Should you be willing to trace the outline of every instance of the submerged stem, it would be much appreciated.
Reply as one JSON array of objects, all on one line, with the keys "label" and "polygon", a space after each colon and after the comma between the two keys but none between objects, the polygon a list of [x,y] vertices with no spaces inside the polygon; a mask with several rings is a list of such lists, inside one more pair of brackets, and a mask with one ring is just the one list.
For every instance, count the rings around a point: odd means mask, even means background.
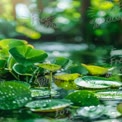
[{"label": "submerged stem", "polygon": [[52,98],[51,92],[52,86],[52,72],[50,72],[50,75],[49,84],[50,96]]}]

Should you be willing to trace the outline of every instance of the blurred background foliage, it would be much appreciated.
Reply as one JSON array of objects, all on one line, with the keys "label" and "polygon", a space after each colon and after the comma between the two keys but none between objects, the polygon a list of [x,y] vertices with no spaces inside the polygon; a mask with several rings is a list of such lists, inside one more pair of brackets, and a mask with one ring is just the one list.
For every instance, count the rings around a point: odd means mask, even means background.
[{"label": "blurred background foliage", "polygon": [[[0,9],[0,39],[9,38],[14,38],[25,39],[29,41],[37,40],[34,44],[39,48],[41,48],[50,51],[49,48],[55,52],[51,52],[55,56],[59,56],[60,52],[54,47],[55,45],[63,50],[68,50],[66,49],[60,47],[65,44],[60,43],[56,44],[58,42],[82,45],[83,49],[87,49],[84,53],[80,47],[79,49],[80,51],[74,49],[75,45],[70,48],[75,50],[70,57],[72,58],[75,56],[75,60],[79,59],[78,58],[84,59],[84,63],[85,62],[89,63],[95,60],[89,61],[91,59],[98,59],[98,62],[102,62],[98,58],[99,56],[103,56],[107,55],[107,51],[116,48],[120,49],[122,45],[122,4],[121,0],[81,0],[83,1],[77,0],[10,0],[4,1],[6,0],[1,0],[0,3],[1,8]],[[46,46],[39,47],[38,44],[45,42],[56,42],[54,43],[46,43],[46,45],[54,45],[53,47],[44,47]],[[61,56],[68,56],[63,52]],[[69,47],[72,45],[68,45]],[[84,46],[85,43],[85,48]],[[104,47],[104,52],[103,50]],[[82,58],[81,57],[82,54]]]}]

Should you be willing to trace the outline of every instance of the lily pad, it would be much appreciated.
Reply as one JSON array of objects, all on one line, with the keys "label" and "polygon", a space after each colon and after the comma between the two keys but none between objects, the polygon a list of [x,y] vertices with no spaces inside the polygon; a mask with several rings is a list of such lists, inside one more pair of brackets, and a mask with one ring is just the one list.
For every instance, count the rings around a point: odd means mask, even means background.
[{"label": "lily pad", "polygon": [[80,106],[95,106],[99,104],[99,100],[98,99],[93,92],[84,90],[80,90],[70,93],[67,97],[66,95],[66,99],[72,100],[71,101],[75,104],[73,105]]},{"label": "lily pad", "polygon": [[10,53],[18,63],[25,65],[31,65],[35,63],[43,62],[47,57],[48,56],[46,52],[42,50],[38,50],[31,47],[27,45],[23,45],[25,46],[21,46],[15,47],[9,50]]},{"label": "lily pad", "polygon": [[24,83],[17,81],[18,82],[14,81],[6,81],[4,82],[0,82],[0,97],[1,95],[0,100],[0,109],[5,110],[17,109],[24,106],[27,102],[31,100],[31,95],[28,85]]},{"label": "lily pad", "polygon": [[61,66],[60,66],[56,64],[48,64],[44,63],[46,64],[39,64],[38,66],[45,69],[53,72],[58,70],[61,69]]},{"label": "lily pad", "polygon": [[90,65],[82,64],[82,66],[83,66],[88,70],[91,75],[102,75],[107,73],[109,69],[107,68],[102,67],[98,66]]},{"label": "lily pad", "polygon": [[[39,89],[35,88],[33,89],[31,89],[31,96],[33,97],[37,97],[42,98],[49,97],[50,95],[50,91],[46,89],[38,88]],[[58,95],[57,91],[51,90],[51,96],[54,96]]]},{"label": "lily pad", "polygon": [[31,111],[36,112],[54,112],[58,110],[61,110],[71,105],[73,103],[71,101],[63,99],[48,99],[46,100],[38,100],[27,103],[26,106],[27,107],[31,109]]},{"label": "lily pad", "polygon": [[56,75],[54,76],[55,80],[66,81],[72,81],[81,76],[81,75],[77,73],[72,73],[74,74],[66,74]]},{"label": "lily pad", "polygon": [[5,67],[6,61],[7,60],[1,59],[0,60],[0,69],[3,69]]},{"label": "lily pad", "polygon": [[122,91],[105,91],[103,92],[97,92],[96,95],[99,99],[104,100],[122,100]]},{"label": "lily pad", "polygon": [[76,73],[72,74],[68,74],[56,75],[54,76],[55,80],[54,81],[57,86],[67,90],[72,90],[70,89],[74,90],[72,89],[78,89],[78,87],[74,82],[75,79],[81,76],[80,74]]},{"label": "lily pad", "polygon": [[117,88],[121,86],[122,86],[122,83],[117,81],[108,80],[107,78],[104,78],[92,76],[85,76],[83,77],[77,78],[74,82],[79,86],[83,88],[92,89],[98,89],[113,88]]}]

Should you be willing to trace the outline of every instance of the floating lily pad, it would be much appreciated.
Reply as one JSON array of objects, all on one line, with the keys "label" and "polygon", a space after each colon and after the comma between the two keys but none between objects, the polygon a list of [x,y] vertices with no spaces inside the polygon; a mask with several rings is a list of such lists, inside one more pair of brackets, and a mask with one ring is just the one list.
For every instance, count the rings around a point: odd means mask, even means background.
[{"label": "floating lily pad", "polygon": [[97,92],[96,95],[99,99],[104,100],[122,100],[122,91],[105,91],[103,92]]},{"label": "floating lily pad", "polygon": [[35,63],[43,62],[47,57],[47,53],[46,52],[42,50],[38,50],[31,47],[27,45],[23,45],[25,46],[21,46],[15,47],[9,50],[10,53],[18,63],[25,65],[31,65]]},{"label": "floating lily pad", "polygon": [[73,81],[74,80],[80,76],[81,76],[81,75],[77,73],[72,73],[74,74],[66,74],[56,75],[54,76],[55,80],[66,81]]},{"label": "floating lily pad", "polygon": [[29,86],[27,84],[17,81],[18,82],[14,81],[6,81],[4,82],[0,82],[0,109],[5,110],[17,109],[24,106],[27,102],[31,100],[31,94],[29,88]]},{"label": "floating lily pad", "polygon": [[88,70],[90,74],[95,75],[102,75],[107,73],[108,72],[108,68],[106,68],[98,66],[90,65],[82,64],[82,66],[83,66]]},{"label": "floating lily pad", "polygon": [[80,106],[93,106],[94,105],[95,106],[99,104],[99,100],[98,99],[93,92],[84,90],[80,90],[76,91],[72,93],[71,93],[65,98],[70,100],[75,104],[73,105]]},{"label": "floating lily pad", "polygon": [[84,88],[93,89],[98,89],[113,88],[117,88],[121,86],[122,86],[122,83],[121,82],[108,80],[107,78],[104,78],[92,76],[83,76],[85,77],[78,78],[74,81],[77,85]]},{"label": "floating lily pad", "polygon": [[81,76],[80,74],[76,73],[72,74],[68,74],[56,75],[54,76],[55,80],[54,81],[57,86],[67,90],[76,89],[78,89],[78,87],[74,82],[75,79]]},{"label": "floating lily pad", "polygon": [[7,60],[1,59],[0,60],[0,69],[3,69],[5,67],[6,61]]},{"label": "floating lily pad", "polygon": [[[31,96],[33,97],[37,97],[42,98],[49,97],[50,95],[50,91],[46,89],[40,89],[42,88],[36,89],[38,88],[33,88],[35,89],[31,89]],[[51,90],[51,96],[55,96],[58,95],[57,91]]]},{"label": "floating lily pad", "polygon": [[56,64],[48,64],[44,63],[46,64],[39,64],[38,66],[45,69],[53,72],[58,70],[61,69],[61,66],[60,66]]},{"label": "floating lily pad", "polygon": [[27,103],[26,106],[27,107],[31,109],[31,111],[36,112],[55,112],[55,111],[64,109],[64,108],[69,106],[73,103],[71,101],[63,99],[49,99],[45,100],[38,100]]}]

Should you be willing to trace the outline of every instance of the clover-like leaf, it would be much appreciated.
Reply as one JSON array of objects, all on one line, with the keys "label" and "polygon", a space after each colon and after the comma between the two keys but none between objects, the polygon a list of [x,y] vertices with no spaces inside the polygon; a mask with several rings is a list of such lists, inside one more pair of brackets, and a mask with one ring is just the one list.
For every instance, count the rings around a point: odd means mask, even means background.
[{"label": "clover-like leaf", "polygon": [[60,67],[62,66],[60,66],[56,64],[49,64],[45,63],[43,64],[38,64],[38,66],[47,70],[54,72],[62,68]]},{"label": "clover-like leaf", "polygon": [[38,112],[53,112],[59,110],[61,110],[71,105],[73,103],[69,100],[63,99],[48,99],[46,100],[38,100],[27,103],[26,106],[27,107],[31,109],[31,111]]},{"label": "clover-like leaf", "polygon": [[72,100],[70,101],[74,103],[74,105],[79,106],[90,106],[94,105],[94,106],[99,104],[99,100],[98,99],[94,94],[93,92],[84,90],[80,90],[70,93],[67,97],[66,95],[66,99]]},{"label": "clover-like leaf", "polygon": [[15,47],[9,50],[10,53],[18,63],[20,63],[24,65],[31,65],[35,63],[43,62],[47,57],[48,56],[46,52],[42,50],[38,50],[31,47],[27,45],[23,45],[25,46],[21,46]]},{"label": "clover-like leaf", "polygon": [[17,81],[3,81],[5,82],[0,82],[0,109],[5,110],[17,109],[24,106],[27,102],[31,100],[31,93],[29,87],[29,86],[24,83]]},{"label": "clover-like leaf", "polygon": [[25,75],[32,76],[33,72],[33,67],[31,66],[25,66],[21,64],[16,63],[15,65],[14,63],[13,69],[17,74],[21,75]]},{"label": "clover-like leaf", "polygon": [[79,86],[83,88],[92,89],[98,89],[113,88],[117,88],[121,86],[122,86],[122,83],[118,81],[113,81],[106,78],[99,77],[93,76],[85,76],[83,77],[77,78],[74,82]]},{"label": "clover-like leaf", "polygon": [[88,70],[91,75],[102,75],[107,73],[109,69],[107,68],[102,67],[98,66],[90,65],[82,64],[82,66],[83,66]]}]

